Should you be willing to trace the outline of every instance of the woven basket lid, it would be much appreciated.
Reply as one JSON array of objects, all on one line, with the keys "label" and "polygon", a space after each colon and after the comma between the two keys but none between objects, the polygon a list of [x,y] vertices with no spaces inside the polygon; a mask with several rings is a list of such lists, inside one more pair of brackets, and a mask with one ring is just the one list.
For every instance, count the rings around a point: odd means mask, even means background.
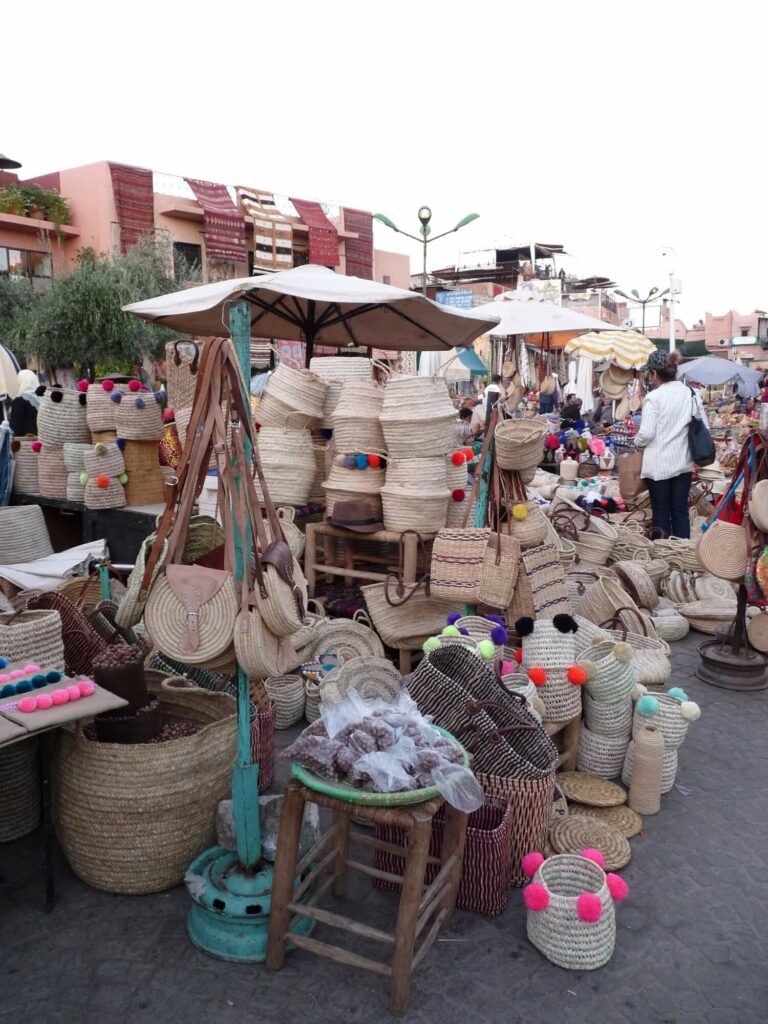
[{"label": "woven basket lid", "polygon": [[617,806],[626,802],[627,798],[627,793],[621,786],[590,773],[582,772],[562,772],[557,775],[557,783],[568,800],[599,807]]},{"label": "woven basket lid", "polygon": [[638,835],[642,830],[643,824],[641,816],[625,804],[613,807],[593,807],[588,805],[572,802],[569,806],[569,813],[576,816],[588,816],[601,821],[628,839]]},{"label": "woven basket lid", "polygon": [[586,816],[570,814],[551,823],[549,834],[549,842],[557,853],[578,853],[587,848],[599,849],[605,859],[605,869],[610,871],[619,869],[627,865],[631,858],[631,851],[627,840],[624,835],[598,818]]},{"label": "woven basket lid", "polygon": [[747,570],[749,557],[745,532],[743,527],[717,520],[702,537],[698,544],[697,554],[702,567],[708,572],[722,579],[736,581],[742,578]]},{"label": "woven basket lid", "polygon": [[749,621],[747,627],[748,638],[753,647],[757,650],[763,653],[768,653],[768,614],[762,613],[753,616]]}]

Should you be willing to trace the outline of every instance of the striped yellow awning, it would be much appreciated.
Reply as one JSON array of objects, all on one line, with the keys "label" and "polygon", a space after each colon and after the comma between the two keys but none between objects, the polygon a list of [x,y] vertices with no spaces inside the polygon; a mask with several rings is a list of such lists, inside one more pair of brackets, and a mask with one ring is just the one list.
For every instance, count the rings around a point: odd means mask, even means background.
[{"label": "striped yellow awning", "polygon": [[603,331],[587,333],[571,340],[565,347],[566,354],[576,354],[587,357],[594,362],[609,361],[625,370],[638,368],[646,364],[649,357],[656,347],[648,338],[634,331]]}]

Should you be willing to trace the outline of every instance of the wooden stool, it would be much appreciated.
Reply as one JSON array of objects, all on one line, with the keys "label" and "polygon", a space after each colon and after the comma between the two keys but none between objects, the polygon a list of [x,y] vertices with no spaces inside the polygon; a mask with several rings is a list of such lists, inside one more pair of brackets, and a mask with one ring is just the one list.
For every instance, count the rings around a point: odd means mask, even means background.
[{"label": "wooden stool", "polygon": [[544,723],[545,732],[554,740],[556,736],[560,737],[562,747],[557,765],[557,770],[572,771],[576,770],[581,728],[581,712],[567,721]]},{"label": "wooden stool", "polygon": [[[286,788],[275,861],[266,963],[267,969],[278,970],[283,965],[286,943],[349,966],[365,969],[391,978],[390,1009],[397,1016],[405,1013],[409,999],[412,970],[422,961],[443,925],[450,919],[455,906],[462,865],[468,815],[447,805],[440,858],[429,856],[433,817],[444,804],[441,798],[406,807],[371,807],[350,803],[315,792],[293,779]],[[402,885],[395,932],[384,931],[316,906],[331,886],[335,896],[343,896],[347,868],[384,880]],[[366,939],[380,942],[392,950],[390,962],[375,960],[310,937],[289,933],[290,925],[302,916]],[[314,803],[333,811],[333,825],[298,863],[298,849],[305,802]],[[381,849],[405,859],[404,875],[389,873],[349,858],[349,843]],[[350,816],[375,824],[395,825],[407,831],[406,848],[379,840],[375,836],[350,831]],[[425,872],[429,864],[441,865],[433,882],[425,888]],[[294,880],[307,871],[306,875],[294,891]],[[326,869],[331,873],[320,880]]]}]

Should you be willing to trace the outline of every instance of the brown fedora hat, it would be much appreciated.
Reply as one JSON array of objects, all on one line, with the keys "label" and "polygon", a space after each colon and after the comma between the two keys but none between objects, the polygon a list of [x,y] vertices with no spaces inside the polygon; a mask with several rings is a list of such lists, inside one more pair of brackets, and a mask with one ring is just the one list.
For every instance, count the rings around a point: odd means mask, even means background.
[{"label": "brown fedora hat", "polygon": [[360,499],[347,499],[334,502],[334,514],[327,517],[327,522],[336,527],[359,533],[373,533],[384,529],[384,524],[376,519],[371,505],[368,501]]}]

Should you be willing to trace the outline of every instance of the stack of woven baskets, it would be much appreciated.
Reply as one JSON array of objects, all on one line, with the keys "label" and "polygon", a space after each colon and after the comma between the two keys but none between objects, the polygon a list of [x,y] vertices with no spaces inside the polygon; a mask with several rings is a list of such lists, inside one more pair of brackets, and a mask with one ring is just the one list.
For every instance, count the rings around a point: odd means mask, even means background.
[{"label": "stack of woven baskets", "polygon": [[335,429],[333,418],[345,382],[355,382],[364,383],[371,382],[373,378],[373,367],[370,359],[356,356],[317,356],[310,359],[309,370],[326,385],[320,425],[327,429]]},{"label": "stack of woven baskets", "polygon": [[637,679],[631,665],[632,649],[627,643],[606,642],[593,645],[579,663],[586,676],[584,700],[584,721],[579,742],[578,769],[608,779],[617,778],[621,773],[630,738],[633,711],[632,696],[637,690]]},{"label": "stack of woven baskets", "polygon": [[67,499],[68,472],[64,459],[64,443],[89,443],[91,439],[86,410],[88,383],[81,380],[76,390],[41,386],[37,389],[40,399],[37,422],[38,426],[38,440],[31,444],[32,450],[38,453],[39,494],[52,498]]},{"label": "stack of woven baskets", "polygon": [[629,743],[623,765],[622,780],[626,786],[632,783],[634,755],[634,743],[640,730],[647,726],[651,726],[660,731],[664,739],[664,753],[662,763],[661,794],[669,792],[674,785],[678,766],[678,751],[685,740],[690,722],[697,720],[701,714],[698,704],[688,700],[687,694],[680,687],[674,687],[665,692],[641,695],[636,703],[632,723],[633,742]]},{"label": "stack of woven baskets", "polygon": [[335,455],[327,478],[323,482],[327,512],[331,515],[337,500],[363,499],[369,502],[374,517],[379,519],[382,514],[380,493],[385,481],[384,457],[386,453],[386,446],[380,422],[380,416],[383,404],[383,388],[372,380],[349,379],[340,384],[340,392],[331,417]]}]

